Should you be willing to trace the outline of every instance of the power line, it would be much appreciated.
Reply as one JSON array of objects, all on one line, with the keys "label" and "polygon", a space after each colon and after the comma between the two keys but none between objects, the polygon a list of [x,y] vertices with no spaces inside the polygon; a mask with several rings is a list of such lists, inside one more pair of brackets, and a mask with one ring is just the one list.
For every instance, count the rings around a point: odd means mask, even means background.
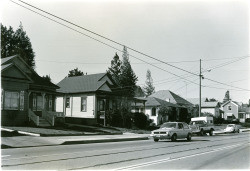
[{"label": "power line", "polygon": [[[45,13],[56,18],[72,25],[79,28],[84,30],[93,34],[109,41],[116,44],[122,46],[126,46],[128,50],[129,49],[135,52],[147,57],[155,60],[159,62],[163,63],[172,67],[183,71],[193,75],[200,76],[196,74],[181,68],[173,65],[161,60],[146,54],[142,52],[130,47],[118,42],[104,36],[95,32],[78,25],[74,23],[62,18],[55,15],[46,11],[32,5],[21,0],[17,0],[20,1],[22,3],[23,3],[31,7],[43,12],[44,13]],[[10,1],[14,2],[12,0]]]},{"label": "power line", "polygon": [[213,67],[211,67],[204,70],[206,71],[202,70],[205,72],[207,72],[213,70],[217,68],[224,67],[225,66],[239,61],[250,57],[249,54],[248,56],[243,56],[238,58],[238,59],[231,61],[227,61],[229,62],[222,63]]},{"label": "power line", "polygon": [[[92,37],[77,30],[64,24],[57,21],[48,17],[33,10],[26,7],[11,0],[10,1],[18,5],[35,13],[50,20],[68,28],[79,33],[96,41],[105,45],[118,51],[122,52],[124,52],[119,49],[104,42]],[[77,25],[66,20],[49,13],[43,10],[33,6],[27,3],[20,0],[17,1],[19,1],[34,8],[46,13],[47,14],[71,24],[75,26],[85,30],[91,33],[101,37],[112,42],[122,46],[125,46],[117,42],[107,38],[94,32]],[[193,75],[199,76],[199,75],[175,66],[169,64],[165,62],[150,56],[134,49],[129,47],[126,47],[129,49],[143,55],[156,60],[160,62],[164,63],[173,67],[189,73]],[[166,72],[171,74],[175,76],[183,79],[189,82],[196,84],[195,82],[188,80],[184,77],[178,75],[168,71],[152,64],[132,55],[129,56],[131,56],[138,60],[148,64]],[[224,85],[231,86],[224,83],[223,83],[210,79],[207,78],[207,81],[208,80],[219,83]],[[236,88],[248,91],[250,91],[250,90],[239,88],[240,87],[235,87]],[[230,87],[234,87],[235,86],[232,86]]]},{"label": "power line", "polygon": [[[119,49],[104,42],[92,37],[81,32],[68,26],[57,21],[48,17],[33,10],[26,7],[11,0],[10,1],[18,5],[35,13],[52,21],[57,23],[70,29],[77,32],[94,40],[98,41],[98,42],[103,44],[118,51],[123,52],[123,51]],[[130,56],[149,65],[154,66],[154,67],[166,72],[175,76],[183,79],[189,82],[191,82],[195,84],[198,84],[189,80],[184,77],[180,76],[176,74],[161,68],[153,64],[143,60],[135,56],[130,54]]]}]

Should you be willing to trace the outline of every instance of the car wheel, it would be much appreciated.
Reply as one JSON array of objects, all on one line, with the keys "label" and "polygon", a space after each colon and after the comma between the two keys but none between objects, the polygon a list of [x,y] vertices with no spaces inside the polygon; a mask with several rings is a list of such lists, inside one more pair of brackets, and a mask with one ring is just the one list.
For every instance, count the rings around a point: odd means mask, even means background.
[{"label": "car wheel", "polygon": [[200,135],[203,136],[204,134],[204,132],[202,128],[200,131]]},{"label": "car wheel", "polygon": [[240,132],[239,128],[237,132],[240,133]]},{"label": "car wheel", "polygon": [[235,133],[236,132],[234,128],[233,133]]},{"label": "car wheel", "polygon": [[211,129],[209,133],[210,136],[214,135],[213,134],[213,129]]},{"label": "car wheel", "polygon": [[191,141],[191,134],[189,132],[187,136],[187,141]]},{"label": "car wheel", "polygon": [[160,140],[158,139],[154,139],[154,142],[158,142]]},{"label": "car wheel", "polygon": [[175,134],[173,134],[171,138],[171,141],[175,142],[177,138],[177,135]]}]

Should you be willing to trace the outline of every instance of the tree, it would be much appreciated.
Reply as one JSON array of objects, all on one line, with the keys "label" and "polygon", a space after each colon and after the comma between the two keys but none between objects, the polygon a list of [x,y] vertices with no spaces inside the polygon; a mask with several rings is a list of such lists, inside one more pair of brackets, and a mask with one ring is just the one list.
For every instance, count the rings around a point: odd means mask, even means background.
[{"label": "tree", "polygon": [[225,98],[224,96],[223,103],[224,103],[232,99],[230,99],[230,97],[228,89],[226,93],[225,94]]},{"label": "tree", "polygon": [[155,87],[153,85],[153,80],[151,74],[151,72],[148,68],[146,75],[146,79],[145,83],[146,85],[144,87],[144,91],[146,95],[146,97],[147,97],[154,93],[155,91]]},{"label": "tree", "polygon": [[127,96],[132,97],[134,96],[134,92],[136,85],[136,83],[138,79],[133,70],[130,64],[129,59],[129,55],[127,51],[127,49],[124,45],[123,53],[122,58],[123,56],[121,68],[120,83],[121,86],[124,90],[124,92]]},{"label": "tree", "polygon": [[42,76],[42,80],[43,79],[47,82],[51,82],[51,79],[49,75],[44,75],[46,76]]},{"label": "tree", "polygon": [[29,38],[23,28],[22,23],[20,23],[19,28],[14,32],[12,27],[7,28],[1,24],[1,56],[2,58],[7,57],[14,55],[19,55],[30,67],[34,69],[35,67],[35,62],[34,57],[35,59],[35,54],[32,48],[32,46]]},{"label": "tree", "polygon": [[121,65],[122,63],[117,54],[118,53],[116,53],[111,62],[111,67],[107,69],[109,70],[107,72],[111,75],[113,79],[119,87],[120,85],[120,81],[121,69]]},{"label": "tree", "polygon": [[145,97],[145,93],[144,92],[140,86],[136,86],[134,92],[135,97]]},{"label": "tree", "polygon": [[207,101],[211,102],[215,102],[218,101],[214,98],[212,98]]},{"label": "tree", "polygon": [[68,76],[68,77],[81,76],[85,74],[80,70],[77,68],[74,69],[69,71]]},{"label": "tree", "polygon": [[161,106],[159,109],[158,114],[161,115],[161,119],[160,124],[161,124],[167,121],[168,120],[173,121],[174,119],[173,112],[173,108],[171,107],[165,106]]}]

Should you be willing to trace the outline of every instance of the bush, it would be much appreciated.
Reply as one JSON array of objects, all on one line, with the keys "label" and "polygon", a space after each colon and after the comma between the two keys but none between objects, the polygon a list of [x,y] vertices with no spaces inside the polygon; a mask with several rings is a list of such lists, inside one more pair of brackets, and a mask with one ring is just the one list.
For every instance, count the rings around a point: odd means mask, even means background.
[{"label": "bush", "polygon": [[224,123],[224,118],[219,117],[219,118],[214,117],[214,124],[220,124]]},{"label": "bush", "polygon": [[148,127],[149,125],[149,121],[148,123],[147,117],[144,113],[140,113],[136,112],[138,113],[133,113],[133,119],[135,126],[141,129],[144,129]]},{"label": "bush", "polygon": [[250,123],[250,118],[248,118],[244,121],[247,123]]}]

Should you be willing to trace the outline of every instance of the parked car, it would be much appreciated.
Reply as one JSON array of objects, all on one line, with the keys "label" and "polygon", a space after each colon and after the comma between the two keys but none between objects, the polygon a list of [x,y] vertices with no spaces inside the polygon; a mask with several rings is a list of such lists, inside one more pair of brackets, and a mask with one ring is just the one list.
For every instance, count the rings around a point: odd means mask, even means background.
[{"label": "parked car", "polygon": [[226,128],[224,130],[225,133],[235,133],[235,132],[239,133],[240,132],[239,127],[238,125],[234,124],[228,124]]},{"label": "parked car", "polygon": [[167,122],[163,124],[162,124],[160,128],[151,132],[151,137],[153,137],[154,141],[157,142],[160,140],[167,139],[171,139],[171,141],[176,141],[177,139],[181,139],[185,138],[188,140],[186,141],[191,141],[192,132],[190,128],[187,123],[181,122]]},{"label": "parked car", "polygon": [[192,130],[192,134],[197,134],[203,136],[205,133],[209,133],[210,137],[211,136],[213,135],[214,127],[213,122],[213,118],[211,117],[197,117],[195,118],[191,118],[191,121],[189,125]]}]

